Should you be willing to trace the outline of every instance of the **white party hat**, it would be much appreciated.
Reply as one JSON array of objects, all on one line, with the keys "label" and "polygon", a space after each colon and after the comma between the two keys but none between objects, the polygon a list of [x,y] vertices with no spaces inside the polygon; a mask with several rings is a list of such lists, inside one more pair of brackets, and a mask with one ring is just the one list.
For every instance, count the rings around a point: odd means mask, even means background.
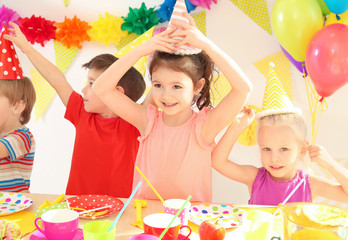
[{"label": "white party hat", "polygon": [[[189,24],[189,20],[185,17],[184,13],[186,12],[187,14],[187,9],[186,5],[185,0],[177,0],[172,13],[171,18],[168,24],[168,28],[172,28],[177,27],[177,31],[183,30],[181,28],[181,27],[174,25],[175,21],[183,21]],[[202,51],[203,50],[194,47],[188,44],[180,46],[180,47],[177,51],[173,52],[174,54],[181,55],[187,55],[196,54]],[[180,37],[174,37],[174,39],[178,39],[181,40],[184,38]]]}]

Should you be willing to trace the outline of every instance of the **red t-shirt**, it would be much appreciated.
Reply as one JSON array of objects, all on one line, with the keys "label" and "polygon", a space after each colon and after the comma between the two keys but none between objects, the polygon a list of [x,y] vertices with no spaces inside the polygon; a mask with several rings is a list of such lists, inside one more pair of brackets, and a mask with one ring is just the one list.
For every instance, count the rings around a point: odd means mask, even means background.
[{"label": "red t-shirt", "polygon": [[82,96],[75,92],[73,92],[70,97],[66,109],[65,118],[74,124],[76,131],[75,141],[69,178],[66,191],[66,194],[74,195],[91,194],[104,194],[119,197],[123,197],[127,198],[131,194],[134,169],[134,165],[139,143],[137,139],[140,134],[136,128],[121,118],[103,118],[98,114],[85,112]]}]

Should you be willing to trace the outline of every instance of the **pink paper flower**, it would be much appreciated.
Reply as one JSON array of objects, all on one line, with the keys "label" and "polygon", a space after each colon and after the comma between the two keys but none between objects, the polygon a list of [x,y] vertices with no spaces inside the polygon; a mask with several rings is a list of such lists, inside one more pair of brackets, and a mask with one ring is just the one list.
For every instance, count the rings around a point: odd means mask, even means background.
[{"label": "pink paper flower", "polygon": [[2,29],[4,24],[6,24],[8,26],[10,25],[8,24],[10,21],[16,23],[18,26],[19,24],[19,17],[20,17],[17,13],[17,12],[9,8],[5,7],[5,5],[2,5],[1,9],[0,7],[0,33]]},{"label": "pink paper flower", "polygon": [[216,4],[217,2],[217,0],[189,0],[192,4],[198,7],[207,8],[210,10],[210,6],[212,3],[212,1]]}]

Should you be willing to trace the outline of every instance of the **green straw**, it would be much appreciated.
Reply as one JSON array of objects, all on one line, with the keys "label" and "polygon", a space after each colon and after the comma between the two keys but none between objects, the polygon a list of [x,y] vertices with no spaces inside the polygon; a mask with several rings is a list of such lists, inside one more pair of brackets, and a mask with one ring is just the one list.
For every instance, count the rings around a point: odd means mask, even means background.
[{"label": "green straw", "polygon": [[191,196],[190,194],[184,203],[176,214],[173,218],[169,224],[159,237],[158,240],[161,240],[164,236],[174,221],[179,215],[182,211],[188,202],[191,198]]}]

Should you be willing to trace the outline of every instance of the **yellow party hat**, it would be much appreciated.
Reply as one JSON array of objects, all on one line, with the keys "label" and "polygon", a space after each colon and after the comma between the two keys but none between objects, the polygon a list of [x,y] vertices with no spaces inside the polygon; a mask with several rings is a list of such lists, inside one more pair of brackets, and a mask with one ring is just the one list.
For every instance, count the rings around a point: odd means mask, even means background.
[{"label": "yellow party hat", "polygon": [[[175,31],[179,31],[183,29],[179,26],[175,26],[175,22],[184,22],[189,23],[189,21],[183,13],[187,13],[187,9],[186,5],[185,0],[177,0],[172,13],[171,18],[168,24],[168,29],[177,27],[179,28]],[[185,45],[180,46],[180,48],[174,52],[172,53],[179,55],[187,55],[196,54],[202,51],[203,50],[194,47],[189,44],[185,44]],[[183,37],[174,37],[172,38],[181,40],[184,38]]]},{"label": "yellow party hat", "polygon": [[282,83],[279,80],[274,69],[274,65],[271,61],[267,77],[267,79],[263,102],[261,111],[256,115],[256,118],[259,119],[265,116],[270,115],[285,113],[293,113],[302,114],[302,110],[294,106],[284,90]]}]

